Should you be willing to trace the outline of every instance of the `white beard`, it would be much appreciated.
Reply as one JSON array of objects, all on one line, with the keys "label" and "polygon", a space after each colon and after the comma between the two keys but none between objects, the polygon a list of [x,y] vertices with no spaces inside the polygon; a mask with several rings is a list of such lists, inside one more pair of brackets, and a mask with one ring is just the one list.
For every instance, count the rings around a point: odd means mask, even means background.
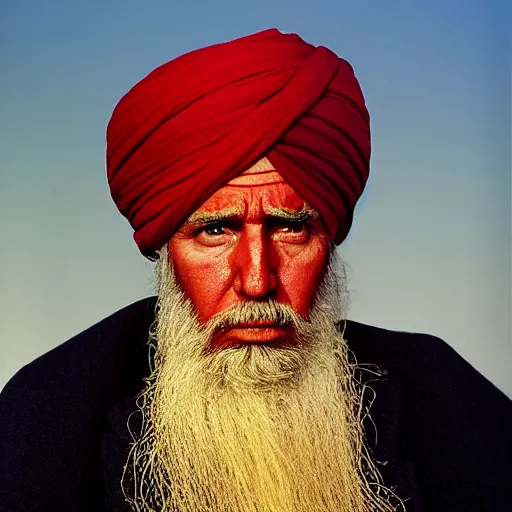
[{"label": "white beard", "polygon": [[368,512],[398,510],[391,503],[393,493],[381,485],[380,477],[364,446],[361,418],[361,390],[354,378],[355,364],[350,364],[348,346],[336,326],[336,319],[347,295],[332,262],[307,323],[287,308],[300,342],[298,346],[277,348],[255,344],[206,353],[216,321],[200,325],[190,302],[185,299],[176,282],[165,249],[157,266],[160,283],[156,328],[151,340],[155,346],[154,370],[139,400],[144,417],[143,433],[133,446],[126,469],[133,479],[123,478],[123,490],[135,511],[221,512]]}]

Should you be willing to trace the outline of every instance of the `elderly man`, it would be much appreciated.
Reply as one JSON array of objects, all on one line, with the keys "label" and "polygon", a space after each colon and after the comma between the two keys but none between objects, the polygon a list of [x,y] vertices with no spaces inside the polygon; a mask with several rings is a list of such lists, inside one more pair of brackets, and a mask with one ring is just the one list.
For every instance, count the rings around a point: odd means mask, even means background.
[{"label": "elderly man", "polygon": [[185,512],[476,511],[510,511],[512,402],[442,341],[430,336],[388,331],[345,320],[348,300],[343,264],[334,251],[350,230],[353,211],[368,178],[370,149],[369,119],[360,88],[349,64],[327,49],[307,44],[296,35],[269,30],[192,52],[157,68],[126,94],[115,109],[107,131],[107,172],[113,199],[135,230],[134,238],[144,256],[156,259],[159,295],[129,306],[23,368],[6,387],[1,396],[0,502],[6,511],[181,511]]}]

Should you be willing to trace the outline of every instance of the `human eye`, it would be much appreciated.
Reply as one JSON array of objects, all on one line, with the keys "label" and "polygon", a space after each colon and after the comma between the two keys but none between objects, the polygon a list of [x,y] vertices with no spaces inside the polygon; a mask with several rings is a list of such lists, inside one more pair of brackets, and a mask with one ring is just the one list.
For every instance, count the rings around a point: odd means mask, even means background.
[{"label": "human eye", "polygon": [[217,236],[225,234],[225,232],[222,226],[218,224],[215,224],[211,225],[207,225],[202,228],[201,227],[201,232],[205,233],[209,236]]},{"label": "human eye", "polygon": [[277,222],[272,231],[273,239],[280,242],[300,244],[308,241],[311,234],[311,227],[304,221],[290,221],[285,220]]},{"label": "human eye", "polygon": [[194,233],[195,240],[204,246],[213,247],[228,243],[234,236],[233,232],[221,223],[209,223],[197,228]]}]

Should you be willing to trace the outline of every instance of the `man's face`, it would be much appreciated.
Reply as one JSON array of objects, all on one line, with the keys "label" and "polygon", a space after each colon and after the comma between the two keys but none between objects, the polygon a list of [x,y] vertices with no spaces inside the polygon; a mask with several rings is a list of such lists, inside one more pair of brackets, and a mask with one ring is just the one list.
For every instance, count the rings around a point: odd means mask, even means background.
[{"label": "man's face", "polygon": [[[191,300],[201,323],[207,322],[215,315],[243,302],[265,302],[271,299],[290,306],[300,316],[307,319],[326,269],[329,257],[329,237],[318,216],[273,168],[268,160],[263,159],[258,164],[217,191],[184,223],[169,243],[169,256],[173,263],[177,279],[185,294]],[[291,334],[284,326],[250,324],[228,330],[219,341],[222,346],[247,342],[264,342],[289,341]]]},{"label": "man's face", "polygon": [[[336,265],[336,254],[330,252],[330,240],[318,217],[265,160],[218,191],[193,214],[162,251],[156,266],[159,293],[155,327],[151,334],[154,368],[141,398],[144,429],[131,452],[126,468],[134,468],[135,479],[122,478],[135,510],[179,510],[185,512],[251,512],[255,510],[308,512],[312,510],[343,511],[391,510],[379,484],[375,493],[360,468],[368,468],[369,475],[379,475],[376,467],[366,455],[361,418],[361,390],[356,379],[347,344],[336,323],[344,313],[345,291],[342,267]],[[260,325],[265,318],[271,325]]]}]

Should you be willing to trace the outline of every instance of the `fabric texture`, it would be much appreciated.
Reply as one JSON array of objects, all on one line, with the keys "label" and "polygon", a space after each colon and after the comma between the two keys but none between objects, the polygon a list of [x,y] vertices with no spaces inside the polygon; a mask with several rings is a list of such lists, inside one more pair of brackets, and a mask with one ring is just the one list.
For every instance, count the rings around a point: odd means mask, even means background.
[{"label": "fabric texture", "polygon": [[[154,320],[155,297],[138,302],[118,312],[29,364],[15,375],[0,394],[0,511],[5,512],[123,512],[129,510],[123,500],[119,483],[131,440],[127,425],[129,415],[135,411],[134,398],[143,386],[143,378],[148,375],[147,333]],[[348,321],[345,336],[358,361],[371,369],[374,364],[384,373],[379,379],[363,371],[376,396],[370,411],[373,422],[364,425],[369,445],[377,461],[386,485],[393,487],[406,502],[407,512],[509,512],[512,508],[512,495],[509,490],[512,467],[512,402],[443,341],[432,336],[389,331]]]},{"label": "fabric texture", "polygon": [[295,34],[283,34],[274,28],[227,42],[192,51],[157,68],[132,88],[115,107],[107,129],[107,175],[113,201],[135,230],[134,238],[143,255],[151,256],[165,244],[185,219],[219,188],[266,156],[282,176],[309,205],[319,212],[333,241],[340,245],[350,230],[355,206],[364,189],[369,174],[370,144],[369,117],[361,90],[350,64],[325,47],[308,44]]}]

